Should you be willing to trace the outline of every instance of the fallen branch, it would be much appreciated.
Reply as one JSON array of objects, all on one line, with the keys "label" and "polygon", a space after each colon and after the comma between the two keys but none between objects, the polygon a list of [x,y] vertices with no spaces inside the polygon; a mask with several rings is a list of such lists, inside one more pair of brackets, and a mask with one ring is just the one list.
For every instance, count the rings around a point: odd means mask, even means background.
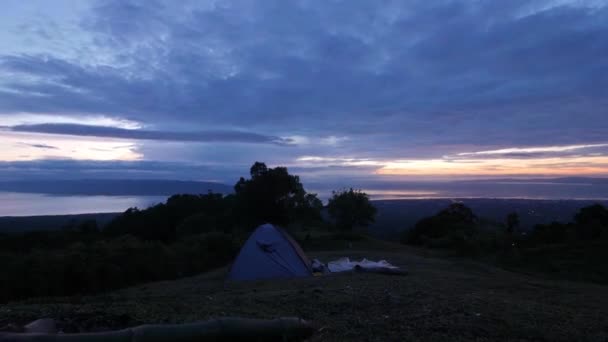
[{"label": "fallen branch", "polygon": [[256,341],[300,341],[311,336],[313,332],[312,326],[307,322],[298,318],[282,318],[270,320],[235,318],[221,318],[203,322],[169,325],[145,325],[114,331],[95,333],[63,334],[41,333],[0,333],[0,342],[73,342],[77,341],[88,342],[161,342],[170,341],[175,342],[251,340]]}]

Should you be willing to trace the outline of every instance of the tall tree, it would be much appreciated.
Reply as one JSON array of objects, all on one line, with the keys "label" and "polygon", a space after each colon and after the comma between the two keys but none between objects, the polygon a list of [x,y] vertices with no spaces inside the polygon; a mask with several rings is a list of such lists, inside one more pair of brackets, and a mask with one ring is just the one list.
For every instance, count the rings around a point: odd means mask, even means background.
[{"label": "tall tree", "polygon": [[351,187],[349,190],[335,191],[334,190],[332,198],[330,198],[328,205],[328,212],[335,222],[337,227],[342,230],[351,230],[357,226],[366,226],[375,221],[376,209],[371,203],[367,194],[359,190],[353,190]]},{"label": "tall tree", "polygon": [[297,219],[302,219],[302,215],[309,217],[313,216],[320,217],[321,204],[314,194],[307,194],[297,175],[291,175],[285,167],[268,168],[263,162],[255,162],[250,170],[250,179],[241,178],[235,185],[235,193],[237,209],[237,213],[243,224],[251,228],[264,223],[271,223],[281,225],[285,225]]}]

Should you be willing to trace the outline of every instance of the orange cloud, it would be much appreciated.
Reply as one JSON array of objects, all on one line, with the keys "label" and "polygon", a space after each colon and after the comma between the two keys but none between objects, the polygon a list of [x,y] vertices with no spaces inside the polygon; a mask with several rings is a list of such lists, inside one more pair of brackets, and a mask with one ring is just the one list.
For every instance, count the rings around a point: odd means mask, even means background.
[{"label": "orange cloud", "polygon": [[535,175],[560,176],[583,175],[593,176],[608,175],[608,156],[574,156],[572,157],[560,157],[529,159],[504,158],[498,159],[460,159],[456,160],[442,159],[418,160],[400,160],[387,162],[375,172],[381,175],[416,176],[514,176]]}]

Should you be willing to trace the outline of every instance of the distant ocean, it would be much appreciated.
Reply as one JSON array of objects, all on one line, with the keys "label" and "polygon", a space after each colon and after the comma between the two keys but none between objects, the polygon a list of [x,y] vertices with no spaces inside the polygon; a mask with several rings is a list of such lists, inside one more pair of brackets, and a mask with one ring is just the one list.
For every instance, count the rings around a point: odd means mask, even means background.
[{"label": "distant ocean", "polygon": [[135,207],[144,208],[166,200],[166,196],[112,196],[52,195],[28,193],[0,192],[0,216],[24,216],[47,215],[74,214],[116,212],[122,212],[131,207]]},{"label": "distant ocean", "polygon": [[[471,198],[523,199],[556,200],[565,199],[588,200],[608,200],[608,182],[600,184],[547,182],[461,182],[439,183],[441,182],[387,184],[364,187],[363,190],[369,194],[372,200],[418,199]],[[30,193],[0,192],[0,216],[23,216],[73,214],[113,212],[122,212],[131,207],[143,208],[166,201],[167,196],[108,196],[86,195],[53,195]],[[316,193],[325,203],[331,195],[331,189],[322,189],[306,188],[311,192]]]},{"label": "distant ocean", "polygon": [[[465,181],[443,182],[413,182],[374,184],[361,188],[374,200],[420,199],[471,198],[512,199],[565,200],[608,200],[608,181],[603,183],[575,182],[530,181],[520,182],[510,180],[508,181]],[[321,199],[325,200],[331,196],[331,190],[320,189],[315,191]]]}]

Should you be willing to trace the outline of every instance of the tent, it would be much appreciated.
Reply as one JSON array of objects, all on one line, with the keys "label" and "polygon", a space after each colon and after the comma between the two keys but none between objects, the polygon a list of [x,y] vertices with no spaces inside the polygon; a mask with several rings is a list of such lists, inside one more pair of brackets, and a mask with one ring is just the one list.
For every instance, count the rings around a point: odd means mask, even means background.
[{"label": "tent", "polygon": [[301,248],[287,233],[280,228],[270,224],[265,224],[258,227],[250,236],[241,249],[230,270],[228,276],[228,280],[254,280],[261,279],[282,278],[303,277],[312,276],[311,264]]}]

